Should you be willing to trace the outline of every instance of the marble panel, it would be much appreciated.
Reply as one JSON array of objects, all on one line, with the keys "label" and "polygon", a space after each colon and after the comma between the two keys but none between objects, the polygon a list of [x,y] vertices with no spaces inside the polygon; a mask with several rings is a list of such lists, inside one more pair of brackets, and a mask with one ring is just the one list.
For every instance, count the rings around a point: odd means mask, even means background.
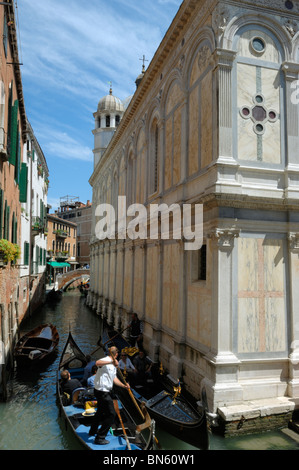
[{"label": "marble panel", "polygon": [[143,290],[144,282],[143,284],[144,278],[144,250],[138,247],[136,247],[134,255],[134,285],[133,306],[133,310],[137,312],[143,312],[143,294],[144,288]]},{"label": "marble panel", "polygon": [[[279,52],[275,43],[273,39],[269,35],[262,31],[258,30],[251,30],[245,32],[241,37],[238,44],[238,51],[239,55],[249,58],[261,58],[262,60],[277,63],[279,63],[280,59]],[[250,45],[251,40],[255,37],[259,37],[264,40],[266,45],[265,51],[262,55],[257,55],[252,49]]]},{"label": "marble panel", "polygon": [[260,330],[259,323],[259,304],[258,299],[254,298],[239,298],[238,305],[238,353],[243,354],[250,353],[254,353],[259,351],[259,336]]},{"label": "marble panel", "polygon": [[167,99],[165,112],[166,116],[178,105],[182,103],[184,100],[184,96],[181,89],[177,83],[174,83],[170,89]]},{"label": "marble panel", "polygon": [[164,244],[163,263],[163,295],[162,306],[163,310],[162,315],[164,325],[178,332],[179,322],[179,286],[178,281],[180,278],[180,256],[179,252],[180,248],[178,243]]},{"label": "marble panel", "polygon": [[128,307],[131,307],[131,295],[132,275],[132,251],[131,251],[127,249],[125,252],[125,263],[124,284],[124,305]]},{"label": "marble panel", "polygon": [[249,238],[238,238],[238,283],[239,291],[258,291],[258,286],[257,265],[258,259],[257,240]]},{"label": "marble panel", "polygon": [[285,351],[287,346],[286,341],[286,332],[285,309],[285,302],[284,298],[280,297],[269,297],[265,299],[265,345],[266,351],[271,352],[281,352]]},{"label": "marble panel", "polygon": [[146,317],[154,321],[158,320],[157,302],[158,296],[158,278],[159,260],[158,247],[149,245],[147,247],[147,255],[146,278]]}]

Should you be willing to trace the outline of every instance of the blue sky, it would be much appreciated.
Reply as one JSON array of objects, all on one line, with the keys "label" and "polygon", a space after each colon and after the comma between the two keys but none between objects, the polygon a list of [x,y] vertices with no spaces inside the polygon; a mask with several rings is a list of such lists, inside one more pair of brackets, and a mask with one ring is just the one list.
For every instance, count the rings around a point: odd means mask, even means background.
[{"label": "blue sky", "polygon": [[32,127],[46,158],[50,174],[50,184],[47,202],[52,205],[52,211],[56,209],[60,198],[68,195],[78,197],[83,203],[92,198],[92,189],[88,181],[93,171],[93,135],[94,121],[93,114],[97,108],[98,101],[109,92],[109,81],[113,83],[113,94],[123,100],[134,93],[136,88],[135,81],[142,68],[141,58],[145,55],[149,64],[181,4],[182,0],[71,0],[67,1],[55,0],[15,0],[16,11],[19,33],[19,51],[26,111]]}]

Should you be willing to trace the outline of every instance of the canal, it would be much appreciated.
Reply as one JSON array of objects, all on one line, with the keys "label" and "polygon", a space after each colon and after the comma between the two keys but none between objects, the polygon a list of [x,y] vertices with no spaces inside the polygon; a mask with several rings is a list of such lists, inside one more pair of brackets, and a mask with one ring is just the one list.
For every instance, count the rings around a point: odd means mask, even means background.
[{"label": "canal", "polygon": [[[58,351],[52,362],[43,369],[37,370],[33,368],[24,370],[16,368],[12,378],[9,382],[9,400],[5,403],[0,403],[0,450],[78,450],[82,448],[73,436],[65,430],[64,422],[60,419],[56,402],[56,376],[59,358],[70,330],[81,348],[86,354],[95,349],[101,334],[101,321],[98,316],[85,305],[85,299],[75,290],[63,294],[62,300],[55,305],[46,304],[31,318],[27,318],[22,325],[22,332],[26,332],[42,323],[52,323],[56,325],[60,335],[60,341]],[[276,432],[237,438],[225,439],[212,434],[210,445],[211,450],[299,450],[299,442],[287,429]],[[157,437],[163,449],[168,450],[194,451],[193,447],[173,437],[164,430],[156,428]]]}]

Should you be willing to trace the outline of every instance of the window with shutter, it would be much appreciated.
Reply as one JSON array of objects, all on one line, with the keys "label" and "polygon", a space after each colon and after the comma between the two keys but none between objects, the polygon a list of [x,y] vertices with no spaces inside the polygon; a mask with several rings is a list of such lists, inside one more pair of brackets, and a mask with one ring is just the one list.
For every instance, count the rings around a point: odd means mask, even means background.
[{"label": "window with shutter", "polygon": [[27,195],[28,175],[28,167],[26,163],[22,163],[21,166],[20,177],[19,186],[20,194],[19,198],[20,202],[27,202]]},{"label": "window with shutter", "polygon": [[24,265],[29,265],[29,244],[28,242],[24,242]]},{"label": "window with shutter", "polygon": [[18,100],[16,100],[13,107],[12,108],[11,116],[10,135],[11,139],[10,140],[10,157],[9,162],[14,165],[16,165],[17,156],[18,134]]}]

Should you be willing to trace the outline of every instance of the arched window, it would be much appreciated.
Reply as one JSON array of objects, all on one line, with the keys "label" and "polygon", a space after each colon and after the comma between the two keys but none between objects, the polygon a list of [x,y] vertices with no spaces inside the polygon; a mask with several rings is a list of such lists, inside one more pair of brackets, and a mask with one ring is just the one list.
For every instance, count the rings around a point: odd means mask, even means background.
[{"label": "arched window", "polygon": [[115,120],[115,124],[117,128],[120,122],[120,116],[118,115],[116,115]]},{"label": "arched window", "polygon": [[110,126],[110,115],[107,115],[106,118],[106,128],[109,128]]},{"label": "arched window", "polygon": [[149,157],[150,161],[149,176],[150,177],[149,184],[149,195],[156,193],[158,190],[159,177],[158,173],[159,163],[159,127],[156,121],[152,128],[150,136],[150,153]]}]

